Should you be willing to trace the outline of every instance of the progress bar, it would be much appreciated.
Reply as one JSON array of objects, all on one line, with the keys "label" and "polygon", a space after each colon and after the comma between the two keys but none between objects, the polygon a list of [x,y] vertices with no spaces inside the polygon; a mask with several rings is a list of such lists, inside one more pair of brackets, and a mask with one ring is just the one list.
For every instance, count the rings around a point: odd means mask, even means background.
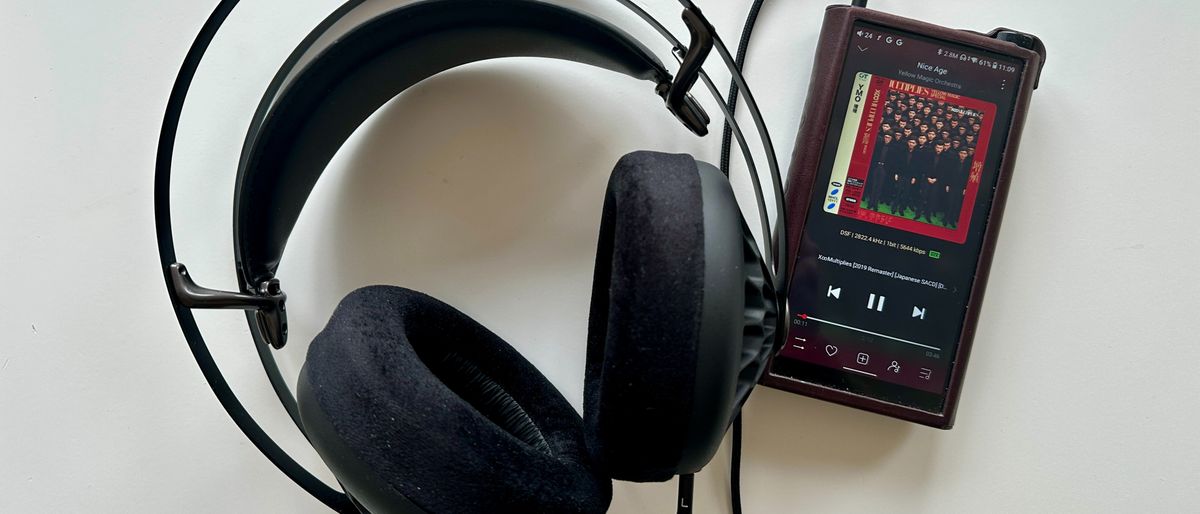
[{"label": "progress bar", "polygon": [[911,345],[938,351],[942,351],[940,348],[908,340],[895,337],[850,326],[822,319],[808,315],[804,315],[802,319],[812,320],[859,332],[885,338]]}]

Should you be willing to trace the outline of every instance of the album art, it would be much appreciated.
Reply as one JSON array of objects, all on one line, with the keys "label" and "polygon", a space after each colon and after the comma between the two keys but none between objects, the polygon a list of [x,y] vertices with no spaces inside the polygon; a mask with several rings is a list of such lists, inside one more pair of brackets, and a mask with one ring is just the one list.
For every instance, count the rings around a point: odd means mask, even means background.
[{"label": "album art", "polygon": [[983,167],[996,111],[994,104],[980,100],[859,71],[855,78],[823,208],[825,212],[866,221],[961,244],[965,241],[982,177]]}]

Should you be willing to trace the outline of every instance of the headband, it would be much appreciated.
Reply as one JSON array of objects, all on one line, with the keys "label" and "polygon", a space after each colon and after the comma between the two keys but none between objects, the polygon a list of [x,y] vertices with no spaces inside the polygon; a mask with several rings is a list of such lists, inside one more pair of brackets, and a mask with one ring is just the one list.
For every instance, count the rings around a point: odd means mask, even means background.
[{"label": "headband", "polygon": [[234,227],[237,258],[243,282],[249,289],[273,278],[289,236],[310,193],[329,161],[355,129],[382,105],[411,86],[438,73],[471,62],[501,57],[528,56],[562,59],[593,65],[651,82],[657,87],[669,86],[672,76],[647,49],[624,33],[593,18],[554,5],[527,1],[452,0],[418,4],[385,13],[353,29],[295,73],[291,73],[275,91],[268,91],[261,102],[269,109],[264,121],[250,131],[236,181]]}]

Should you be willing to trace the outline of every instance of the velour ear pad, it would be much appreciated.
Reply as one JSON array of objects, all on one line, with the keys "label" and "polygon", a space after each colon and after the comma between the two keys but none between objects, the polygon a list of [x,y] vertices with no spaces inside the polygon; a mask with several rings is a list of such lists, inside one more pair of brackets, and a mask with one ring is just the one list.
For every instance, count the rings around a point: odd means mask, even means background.
[{"label": "velour ear pad", "polygon": [[704,241],[701,187],[696,161],[689,155],[636,152],[624,156],[616,165],[609,182],[602,213],[590,313],[585,384],[584,419],[589,450],[611,478],[632,481],[665,481],[677,473],[692,408],[704,283]]},{"label": "velour ear pad", "polygon": [[424,294],[397,287],[372,286],[355,291],[342,300],[331,319],[311,345],[297,391],[301,417],[310,441],[352,497],[373,513],[422,511],[432,513],[488,512],[517,513],[548,512],[579,513],[605,512],[611,500],[611,483],[587,457],[581,420],[564,398],[535,367],[499,337],[459,311]]}]

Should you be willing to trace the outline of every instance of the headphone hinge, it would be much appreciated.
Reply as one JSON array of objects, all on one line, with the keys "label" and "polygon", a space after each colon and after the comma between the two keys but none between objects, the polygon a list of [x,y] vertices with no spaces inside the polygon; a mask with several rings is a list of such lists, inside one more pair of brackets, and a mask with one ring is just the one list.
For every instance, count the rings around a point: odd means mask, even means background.
[{"label": "headphone hinge", "polygon": [[688,28],[691,38],[687,48],[676,47],[673,51],[681,61],[679,70],[671,81],[659,83],[655,92],[663,98],[669,111],[690,130],[698,136],[705,136],[710,118],[695,98],[690,94],[690,90],[698,79],[702,70],[702,66],[713,46],[713,28],[694,6],[690,6],[682,12],[682,17]]},{"label": "headphone hinge", "polygon": [[173,263],[169,267],[172,290],[181,305],[195,309],[238,309],[254,311],[257,325],[264,340],[275,349],[280,349],[285,345],[287,336],[287,327],[285,303],[287,294],[281,291],[279,279],[271,278],[263,281],[250,293],[223,291],[203,287],[196,284],[182,263]]}]

